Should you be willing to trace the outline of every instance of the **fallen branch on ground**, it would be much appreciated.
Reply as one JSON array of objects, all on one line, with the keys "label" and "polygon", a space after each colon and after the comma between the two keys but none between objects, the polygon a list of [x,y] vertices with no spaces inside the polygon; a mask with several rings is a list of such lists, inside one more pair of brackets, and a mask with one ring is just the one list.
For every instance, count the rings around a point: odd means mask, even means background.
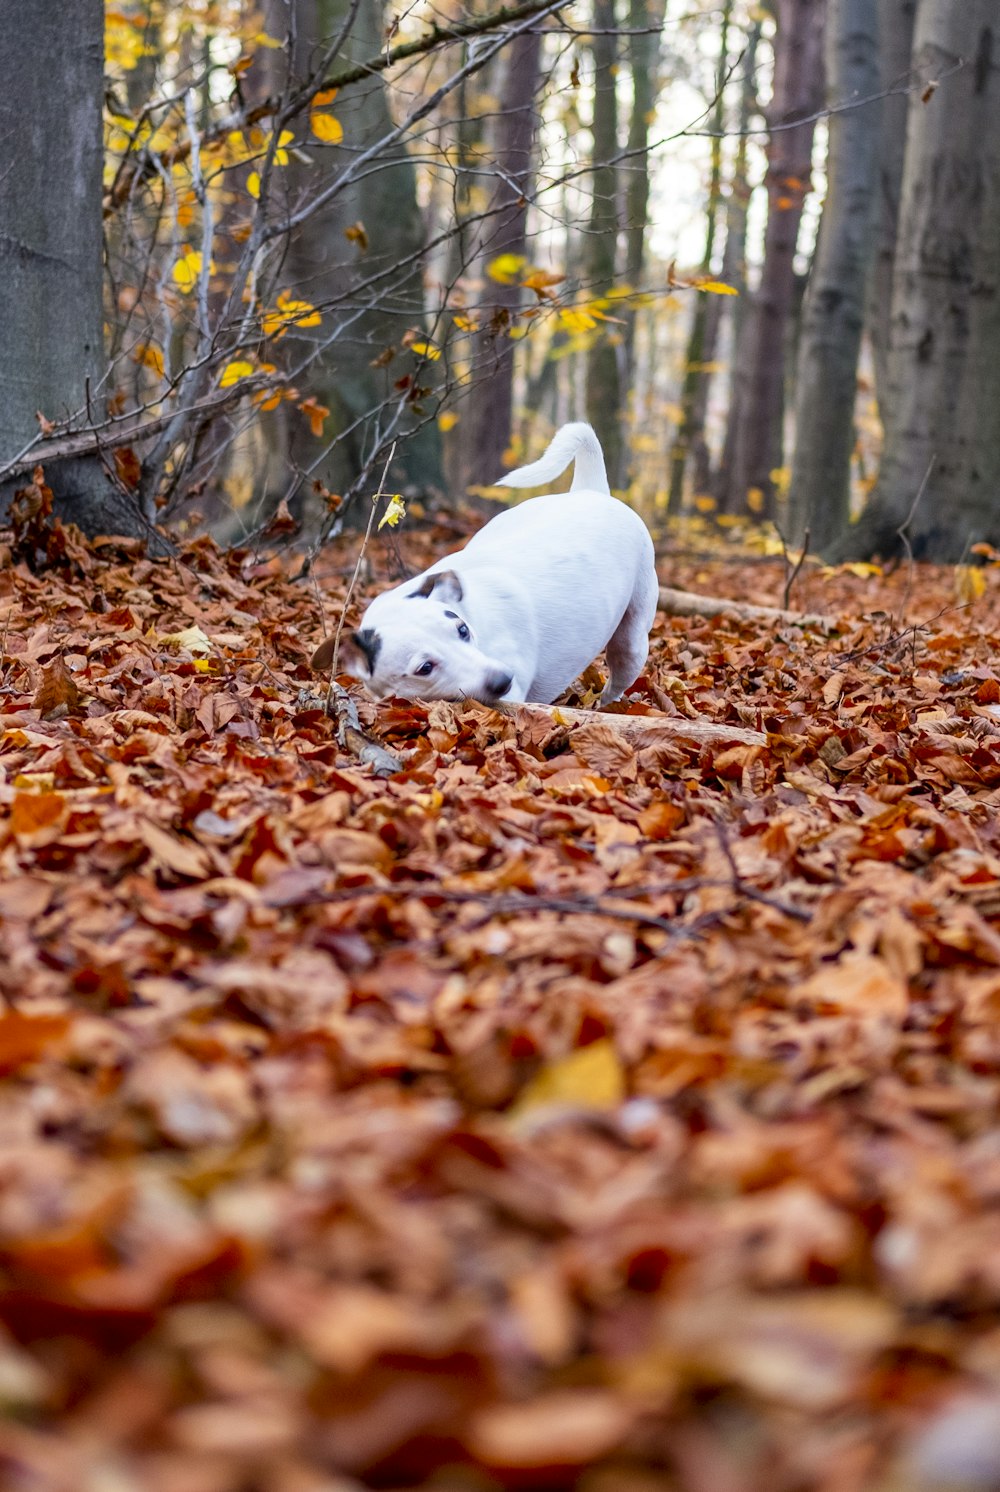
[{"label": "fallen branch on ground", "polygon": [[839,631],[840,624],[836,618],[823,614],[805,613],[733,600],[710,598],[697,594],[661,586],[659,590],[659,608],[672,615],[710,618],[728,616],[744,621],[808,627],[830,632]]},{"label": "fallen branch on ground", "polygon": [[608,713],[557,705],[545,705],[534,703],[518,703],[502,707],[502,712],[515,717],[522,712],[544,717],[572,728],[600,724],[608,727],[629,740],[641,739],[647,741],[656,736],[687,739],[706,745],[739,744],[764,747],[768,740],[764,733],[743,727],[704,720],[692,720],[659,714],[640,716]]},{"label": "fallen branch on ground", "polygon": [[335,681],[331,681],[325,705],[325,712],[337,723],[338,739],[342,747],[353,755],[364,765],[370,765],[375,776],[384,777],[390,776],[402,770],[403,762],[399,756],[372,739],[361,730],[357,708],[347,691]]}]

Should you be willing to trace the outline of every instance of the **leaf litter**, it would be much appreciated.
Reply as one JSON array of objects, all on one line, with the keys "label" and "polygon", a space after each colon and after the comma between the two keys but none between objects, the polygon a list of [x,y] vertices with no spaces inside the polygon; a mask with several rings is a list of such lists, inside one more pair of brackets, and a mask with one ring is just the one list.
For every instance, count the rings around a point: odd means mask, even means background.
[{"label": "leaf litter", "polygon": [[[41,576],[12,561],[0,578],[0,1484],[33,1492],[338,1492],[369,1487],[835,1492],[1000,1485],[1000,1025],[1000,611],[994,575],[974,606],[956,604],[953,572],[803,574],[800,607],[841,618],[838,635],[734,617],[659,617],[627,731],[459,705],[355,702],[359,727],[401,761],[401,771],[379,778],[341,744],[308,661],[342,598],[352,561],[331,550],[323,605],[277,563],[196,543],[171,562],[110,541],[88,550],[64,533]],[[773,606],[783,585],[776,563],[681,559],[664,565],[671,584]],[[643,733],[648,715],[765,733],[766,746]],[[407,536],[415,569],[434,553],[435,534]],[[919,597],[919,626],[891,622]]]}]

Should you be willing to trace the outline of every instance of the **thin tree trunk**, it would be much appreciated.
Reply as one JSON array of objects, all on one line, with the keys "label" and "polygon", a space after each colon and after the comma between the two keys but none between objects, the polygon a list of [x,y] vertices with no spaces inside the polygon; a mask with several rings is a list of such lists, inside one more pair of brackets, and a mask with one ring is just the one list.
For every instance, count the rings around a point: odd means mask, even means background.
[{"label": "thin tree trunk", "polygon": [[[725,243],[720,274],[721,281],[739,291],[737,298],[712,296],[708,299],[702,356],[703,374],[699,382],[692,414],[690,446],[693,463],[692,483],[696,493],[708,493],[712,488],[709,446],[705,434],[708,405],[724,317],[729,314],[731,329],[731,344],[734,350],[738,345],[745,318],[747,213],[750,191],[747,175],[748,134],[751,116],[757,106],[756,55],[761,33],[761,21],[755,20],[751,26],[745,43],[737,127],[738,133],[736,153],[725,213]],[[730,386],[735,392],[735,379],[731,377]]]},{"label": "thin tree trunk", "polygon": [[[0,0],[0,137],[4,142],[4,162],[0,170],[0,321],[4,351],[0,364],[0,472],[38,433],[36,411],[55,421],[82,410],[100,416],[106,360],[103,344],[102,271],[102,129],[104,12],[101,0],[76,0],[71,25],[61,0],[36,0],[28,19],[17,0]],[[59,512],[89,532],[142,534],[150,531],[137,507],[111,484],[97,458],[78,458],[49,466],[45,473]]]},{"label": "thin tree trunk", "polygon": [[[885,98],[881,105],[880,151],[878,194],[878,238],[874,266],[869,281],[869,295],[866,319],[874,354],[876,392],[880,405],[887,382],[887,362],[892,299],[892,285],[907,127],[907,94],[903,92]],[[879,84],[882,91],[900,86],[910,75],[917,0],[879,0],[878,17],[880,71]]]},{"label": "thin tree trunk", "polygon": [[[667,0],[630,0],[629,26],[632,33],[628,42],[633,97],[629,121],[627,172],[625,190],[625,278],[627,286],[633,291],[640,290],[645,264],[650,179],[648,149],[650,124],[657,94],[657,60],[660,43],[659,33],[663,28]],[[624,313],[622,370],[627,400],[636,397],[635,359],[636,321],[640,311],[630,307]],[[622,484],[627,486],[628,472],[622,471]]]},{"label": "thin tree trunk", "polygon": [[[808,529],[812,546],[820,551],[848,522],[851,458],[855,441],[854,409],[866,287],[873,254],[879,156],[879,104],[833,113],[829,121],[828,187],[817,247],[806,294],[796,373],[796,443],[791,490],[790,530],[796,543],[801,543]],[[833,104],[876,95],[879,73],[876,0],[829,0],[826,51],[829,102]]]},{"label": "thin tree trunk", "polygon": [[[490,206],[494,215],[488,220],[481,250],[487,264],[499,255],[523,256],[526,251],[526,234],[536,122],[534,104],[539,81],[542,41],[540,28],[516,38],[506,54],[496,161],[497,183]],[[503,284],[488,279],[488,288],[476,313],[482,329],[476,341],[488,338],[492,344],[492,365],[477,368],[476,381],[464,420],[465,484],[491,482],[503,472],[503,458],[511,443],[513,410],[514,343],[508,334],[512,318],[521,305],[523,293],[520,283]]]},{"label": "thin tree trunk", "polygon": [[975,541],[1000,539],[1000,148],[1000,38],[995,0],[920,0],[913,56],[919,74],[939,84],[925,101],[918,90],[911,96],[894,278],[886,389],[886,446],[876,489],[860,522],[828,549],[833,558],[899,551],[901,527],[916,556],[957,562]]},{"label": "thin tree trunk", "polygon": [[769,138],[767,175],[768,214],[762,270],[748,333],[746,397],[739,409],[739,423],[734,433],[723,504],[730,511],[744,511],[750,492],[760,494],[754,507],[770,516],[773,512],[774,484],[772,472],[782,464],[782,431],[786,361],[786,335],[795,297],[794,261],[804,201],[810,187],[811,157],[816,115],[822,105],[823,81],[822,56],[824,0],[777,0],[773,98],[768,110]]},{"label": "thin tree trunk", "polygon": [[[613,289],[616,268],[618,224],[616,153],[618,149],[616,83],[617,51],[615,0],[594,0],[594,33],[592,44],[595,69],[593,114],[592,199],[586,262],[589,295],[598,298]],[[586,396],[587,416],[603,446],[607,467],[613,481],[619,481],[622,467],[621,392],[617,339],[611,323],[603,323],[587,357]]]},{"label": "thin tree trunk", "polygon": [[[681,398],[681,422],[671,455],[668,503],[668,514],[678,514],[681,506],[687,462],[695,432],[695,415],[698,393],[704,378],[705,346],[709,296],[698,294],[695,298],[694,314],[686,352]],[[725,0],[721,21],[715,98],[712,116],[711,166],[706,216],[706,236],[701,268],[702,275],[710,273],[714,253],[720,206],[722,173],[722,135],[725,123],[725,87],[729,65],[728,38],[733,0]]]}]

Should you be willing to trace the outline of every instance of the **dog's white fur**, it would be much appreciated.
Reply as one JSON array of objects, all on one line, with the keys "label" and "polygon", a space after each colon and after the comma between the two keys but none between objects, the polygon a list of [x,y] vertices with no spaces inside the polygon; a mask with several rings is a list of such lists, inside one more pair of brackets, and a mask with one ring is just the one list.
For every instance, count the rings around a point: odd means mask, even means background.
[{"label": "dog's white fur", "polygon": [[[360,629],[341,644],[341,669],[361,679],[376,697],[394,695],[415,699],[475,697],[486,700],[551,702],[605,648],[610,671],[601,703],[617,699],[638,678],[648,655],[648,635],[656,612],[658,588],[651,537],[637,514],[611,495],[600,443],[589,424],[563,425],[540,460],[505,475],[496,484],[519,488],[545,484],[575,462],[571,491],[534,498],[495,516],[461,551],[447,555],[418,576],[377,597],[365,612]],[[328,640],[313,660],[321,668],[333,649]]]}]

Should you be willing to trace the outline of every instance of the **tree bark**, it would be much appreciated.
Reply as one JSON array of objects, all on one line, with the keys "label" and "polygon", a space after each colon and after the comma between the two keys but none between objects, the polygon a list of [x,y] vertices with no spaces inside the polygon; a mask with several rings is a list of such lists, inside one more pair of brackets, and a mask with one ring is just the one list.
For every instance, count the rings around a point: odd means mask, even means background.
[{"label": "tree bark", "polygon": [[[61,0],[35,0],[29,20],[16,0],[0,0],[0,137],[4,142],[4,163],[0,171],[0,325],[4,340],[0,367],[0,473],[38,433],[37,411],[54,422],[82,412],[100,413],[106,361],[103,343],[101,193],[102,189],[103,7],[101,0],[76,0],[71,25]],[[91,457],[50,464],[45,470],[58,513],[89,532],[143,534],[150,531],[137,506],[109,480],[99,459]],[[17,484],[0,485],[0,507]]]},{"label": "tree bark", "polygon": [[[904,91],[883,99],[881,106],[880,148],[878,194],[878,233],[874,267],[870,278],[866,320],[874,355],[876,393],[880,404],[887,381],[887,364],[892,298],[892,286],[907,127],[908,98]],[[878,9],[880,88],[885,91],[901,87],[910,77],[917,0],[881,0]]]},{"label": "tree bark", "polygon": [[877,486],[861,521],[828,549],[834,558],[904,550],[901,527],[915,556],[942,561],[959,561],[973,542],[1000,539],[1000,158],[1000,35],[995,0],[967,0],[959,7],[946,0],[920,0],[913,56],[920,74],[941,81],[928,97],[915,90],[910,101],[898,240],[896,250],[885,403],[886,443]]},{"label": "tree bark", "polygon": [[[790,530],[794,543],[801,544],[808,530],[812,547],[820,551],[848,524],[850,468],[855,439],[854,415],[866,285],[873,254],[879,159],[878,103],[832,114],[829,121],[828,190],[805,300],[796,375],[796,441],[790,499]],[[829,0],[826,47],[827,95],[832,105],[877,94],[879,74],[876,0]]]},{"label": "tree bark", "polygon": [[[540,28],[518,37],[506,52],[496,157],[496,183],[480,248],[484,266],[500,255],[525,256],[527,220],[536,122],[534,103],[539,81],[542,36]],[[494,481],[504,471],[503,458],[510,445],[512,433],[514,357],[515,344],[507,334],[514,314],[520,308],[524,292],[519,283],[495,283],[485,275],[488,286],[476,312],[481,329],[476,338],[480,348],[485,340],[491,344],[490,361],[477,367],[475,384],[463,422],[462,448],[465,455],[464,485]]]},{"label": "tree bark", "polygon": [[727,314],[730,322],[730,400],[739,398],[738,360],[737,354],[745,321],[747,213],[750,195],[747,173],[748,137],[751,117],[757,106],[756,55],[761,35],[761,21],[751,22],[744,49],[737,128],[738,132],[736,151],[725,211],[725,241],[720,275],[721,281],[739,291],[736,298],[712,296],[708,298],[702,354],[704,368],[698,387],[692,414],[691,451],[693,462],[692,482],[695,493],[710,493],[713,489],[710,453],[705,431],[709,399],[724,321]]},{"label": "tree bark", "polygon": [[[589,296],[596,298],[605,295],[613,288],[616,268],[618,229],[617,114],[616,81],[617,60],[616,13],[615,0],[594,0],[594,29],[592,47],[595,69],[593,114],[592,197],[586,265]],[[619,485],[622,471],[621,390],[618,356],[620,339],[611,323],[600,323],[600,330],[587,356],[586,395],[587,417],[601,441],[611,482]]]},{"label": "tree bark", "polygon": [[[695,424],[698,395],[704,376],[705,346],[710,296],[700,294],[695,296],[694,314],[686,353],[681,398],[681,421],[671,456],[668,501],[668,514],[675,515],[680,512],[687,462],[696,433]],[[711,166],[706,214],[706,235],[701,267],[702,275],[709,275],[714,255],[720,207],[722,175],[722,135],[725,123],[725,88],[728,70],[728,39],[733,0],[725,0],[722,12],[715,97],[712,117],[714,133],[711,144]]]},{"label": "tree bark", "polygon": [[[314,383],[316,397],[331,410],[323,440],[343,432],[344,439],[332,448],[315,473],[334,491],[343,491],[354,480],[370,454],[380,409],[394,409],[398,402],[397,380],[410,374],[423,386],[435,382],[434,368],[403,347],[402,338],[408,330],[424,335],[423,257],[424,231],[417,200],[415,169],[404,144],[398,144],[356,182],[303,224],[291,241],[284,280],[314,303],[346,296],[380,270],[398,266],[397,272],[374,292],[361,289],[342,333],[320,356]],[[317,169],[335,172],[393,126],[384,81],[377,76],[338,95],[335,111],[344,131],[343,145],[321,146],[312,140],[308,147],[312,166],[290,166],[287,177],[292,193],[317,191]],[[423,423],[419,399],[397,427],[400,440],[389,482],[399,488],[443,492],[439,433],[434,422]],[[349,11],[348,0],[295,0],[300,57],[308,58],[312,44],[328,42],[340,29]],[[343,63],[374,56],[385,43],[382,0],[363,0],[338,60]],[[289,420],[289,457],[294,468],[312,469],[322,448],[301,418]],[[367,249],[347,240],[345,231],[357,222],[363,225]],[[372,366],[384,354],[382,366]]]},{"label": "tree bark", "polygon": [[769,137],[766,185],[768,208],[763,265],[748,332],[746,397],[739,407],[739,424],[734,433],[721,504],[729,511],[744,511],[750,491],[760,493],[755,509],[773,517],[775,484],[771,473],[782,464],[782,427],[786,365],[786,337],[795,297],[794,261],[804,201],[810,188],[811,156],[816,114],[822,106],[823,77],[822,52],[824,0],[776,0],[775,70],[772,101],[768,111]]},{"label": "tree bark", "polygon": [[[634,291],[640,290],[645,266],[650,180],[648,148],[650,125],[657,94],[657,63],[660,41],[659,33],[663,28],[667,0],[630,0],[629,25],[632,34],[628,42],[633,97],[629,120],[627,173],[624,198],[625,218],[625,278],[627,286]],[[626,397],[634,399],[636,394],[635,361],[635,339],[638,310],[630,306],[624,313],[622,369]],[[622,484],[627,485],[630,473],[626,470],[621,473]],[[633,424],[637,414],[632,410]]]}]

